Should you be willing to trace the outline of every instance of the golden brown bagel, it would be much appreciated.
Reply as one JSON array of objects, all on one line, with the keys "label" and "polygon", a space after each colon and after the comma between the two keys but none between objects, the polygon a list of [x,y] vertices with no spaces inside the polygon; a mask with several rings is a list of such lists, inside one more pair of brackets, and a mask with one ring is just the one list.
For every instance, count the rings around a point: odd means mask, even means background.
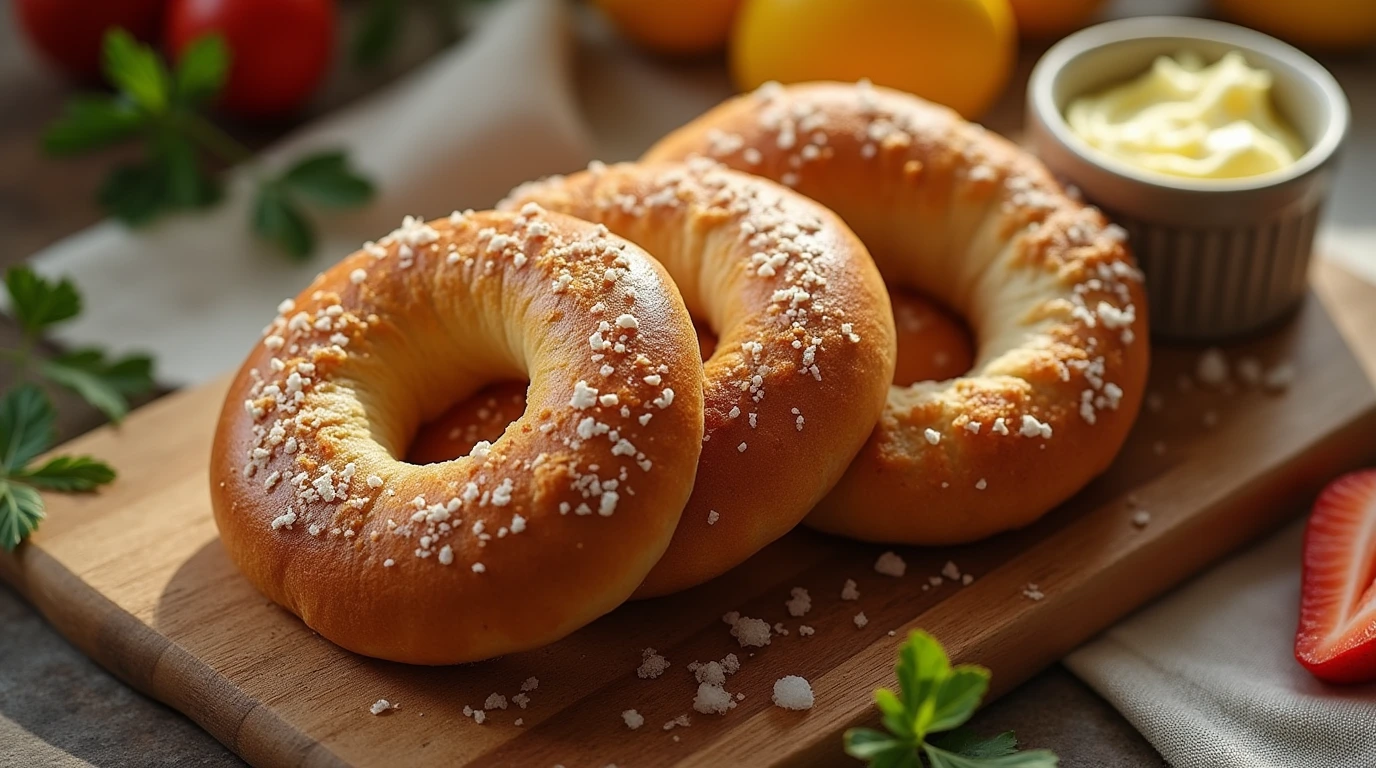
[{"label": "golden brown bagel", "polygon": [[649,162],[702,156],[782,182],[834,209],[865,241],[890,287],[918,289],[966,317],[980,347],[972,371],[958,379],[893,388],[881,423],[844,478],[806,521],[818,529],[867,540],[931,544],[969,541],[1029,523],[1082,487],[1111,463],[1134,421],[1144,389],[1148,364],[1146,306],[1140,277],[1122,234],[1097,211],[1070,199],[1039,162],[1007,141],[939,106],[900,92],[858,84],[815,83],[786,87],[773,84],[727,102],[662,140],[643,158]]},{"label": "golden brown bagel", "polygon": [[894,363],[894,332],[888,299],[880,277],[863,245],[838,217],[815,202],[766,180],[703,161],[690,164],[595,165],[589,171],[519,187],[503,205],[518,207],[530,201],[603,224],[643,247],[662,262],[679,286],[692,316],[706,322],[719,338],[714,352],[706,362],[705,429],[697,482],[670,547],[635,595],[652,596],[692,586],[727,571],[792,528],[831,488],[869,435],[883,406]]},{"label": "golden brown bagel", "polygon": [[[354,652],[402,662],[436,664],[464,662],[546,645],[612,609],[631,594],[667,547],[690,491],[700,450],[702,370],[691,320],[666,272],[640,249],[592,224],[527,206],[519,213],[469,213],[427,223],[408,218],[401,228],[331,268],[279,311],[230,387],[214,441],[210,476],[213,506],[226,551],[253,584],[328,639]],[[495,442],[454,461],[420,466],[399,460],[418,426],[493,380],[530,379],[525,413]],[[598,352],[589,349],[588,336],[612,337],[617,345]]]}]

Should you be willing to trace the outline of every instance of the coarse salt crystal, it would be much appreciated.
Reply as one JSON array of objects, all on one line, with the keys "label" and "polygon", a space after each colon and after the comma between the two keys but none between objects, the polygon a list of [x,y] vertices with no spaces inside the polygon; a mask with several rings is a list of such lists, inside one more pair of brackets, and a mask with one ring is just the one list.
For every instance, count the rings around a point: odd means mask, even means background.
[{"label": "coarse salt crystal", "polygon": [[774,683],[772,700],[775,705],[788,710],[804,710],[811,709],[814,704],[814,695],[809,682],[803,677],[791,675],[779,679]]},{"label": "coarse salt crystal", "polygon": [[629,709],[622,712],[621,716],[624,722],[629,729],[634,730],[639,728],[643,725],[645,721],[643,716],[639,714],[637,710],[633,709]]},{"label": "coarse salt crystal", "polygon": [[898,555],[891,551],[886,551],[878,557],[874,565],[874,570],[880,574],[898,578],[904,576],[906,572],[906,562]]},{"label": "coarse salt crystal", "polygon": [[843,601],[854,601],[859,599],[860,593],[856,582],[851,579],[847,579],[844,584],[840,596]]},{"label": "coarse salt crystal", "polygon": [[394,708],[394,705],[385,699],[380,699],[371,705],[369,709],[370,713],[376,716],[388,711]]}]

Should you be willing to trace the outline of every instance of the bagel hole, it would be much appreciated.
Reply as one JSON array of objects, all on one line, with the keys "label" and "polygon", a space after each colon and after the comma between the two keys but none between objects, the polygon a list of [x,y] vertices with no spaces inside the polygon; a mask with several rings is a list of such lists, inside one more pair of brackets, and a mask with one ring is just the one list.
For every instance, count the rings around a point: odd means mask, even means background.
[{"label": "bagel hole", "polygon": [[693,318],[694,326],[700,348],[700,356],[705,363],[712,355],[715,351],[718,343],[718,338],[716,334],[706,322]]},{"label": "bagel hole", "polygon": [[487,385],[469,397],[456,403],[434,419],[421,425],[412,439],[406,455],[406,462],[419,465],[445,462],[468,454],[478,441],[496,442],[510,424],[521,417],[525,411],[528,381],[501,381]]},{"label": "bagel hole", "polygon": [[890,295],[897,335],[897,357],[893,382],[896,386],[905,386],[924,381],[944,381],[967,373],[973,365],[975,348],[972,333],[960,317],[931,298],[912,290],[890,287]]}]

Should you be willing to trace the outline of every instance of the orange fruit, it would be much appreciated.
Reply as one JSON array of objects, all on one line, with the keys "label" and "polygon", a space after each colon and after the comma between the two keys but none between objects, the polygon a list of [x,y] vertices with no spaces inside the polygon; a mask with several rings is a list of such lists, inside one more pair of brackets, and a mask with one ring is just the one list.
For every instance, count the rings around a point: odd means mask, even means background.
[{"label": "orange fruit", "polygon": [[593,0],[623,36],[652,51],[666,55],[688,56],[709,53],[725,46],[740,0]]},{"label": "orange fruit", "polygon": [[1087,25],[1103,5],[1105,0],[1010,0],[1020,34],[1027,38],[1042,39],[1057,38]]},{"label": "orange fruit", "polygon": [[729,44],[732,73],[737,86],[746,91],[772,80],[787,83],[817,80],[855,81],[862,78],[950,106],[969,119],[981,115],[998,96],[1013,68],[1016,51],[1016,29],[1008,0],[744,0]]},{"label": "orange fruit", "polygon": [[1376,42],[1376,0],[1217,0],[1217,6],[1228,19],[1287,40],[1298,45],[1333,50],[1358,48]]}]

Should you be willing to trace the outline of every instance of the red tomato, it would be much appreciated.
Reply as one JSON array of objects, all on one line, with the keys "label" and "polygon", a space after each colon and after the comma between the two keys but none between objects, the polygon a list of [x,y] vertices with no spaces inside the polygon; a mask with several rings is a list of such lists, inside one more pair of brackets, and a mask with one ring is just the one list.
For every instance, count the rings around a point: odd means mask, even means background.
[{"label": "red tomato", "polygon": [[140,40],[150,41],[156,38],[164,4],[162,0],[16,0],[15,5],[20,23],[31,42],[51,64],[68,75],[80,79],[96,80],[99,76],[103,35],[107,28],[122,27]]},{"label": "red tomato", "polygon": [[223,37],[231,53],[230,76],[218,103],[230,112],[249,117],[271,116],[288,112],[304,103],[322,80],[331,62],[336,17],[334,0],[170,0],[166,23],[166,42],[174,59],[194,40],[216,32]]}]

